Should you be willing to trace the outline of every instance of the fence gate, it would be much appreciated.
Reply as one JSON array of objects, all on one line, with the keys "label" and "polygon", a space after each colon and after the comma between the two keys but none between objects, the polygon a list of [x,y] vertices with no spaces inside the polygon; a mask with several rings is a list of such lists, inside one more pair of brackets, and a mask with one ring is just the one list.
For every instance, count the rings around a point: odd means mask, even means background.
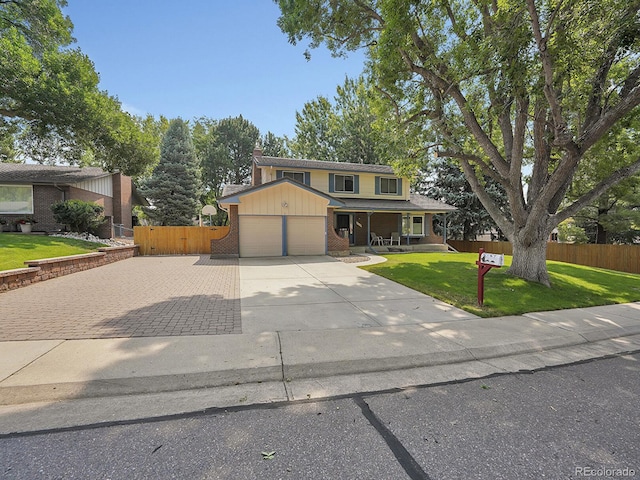
[{"label": "fence gate", "polygon": [[134,231],[134,243],[139,245],[140,255],[169,255],[192,254],[211,254],[211,240],[223,238],[229,231],[229,226],[200,227],[196,226],[135,226]]}]

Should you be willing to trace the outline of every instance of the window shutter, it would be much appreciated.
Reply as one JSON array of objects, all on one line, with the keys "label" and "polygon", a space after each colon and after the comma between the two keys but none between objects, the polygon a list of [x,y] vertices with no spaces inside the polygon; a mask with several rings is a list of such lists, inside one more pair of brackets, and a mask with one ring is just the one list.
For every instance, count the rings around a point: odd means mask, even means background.
[{"label": "window shutter", "polygon": [[304,172],[304,184],[308,186],[310,186],[310,172]]},{"label": "window shutter", "polygon": [[334,193],[335,192],[334,181],[334,175],[333,173],[329,173],[329,191],[330,193]]},{"label": "window shutter", "polygon": [[359,192],[359,175],[354,175],[354,194],[358,194]]},{"label": "window shutter", "polygon": [[403,179],[399,178],[397,180],[397,194],[398,196],[402,196],[402,180]]},{"label": "window shutter", "polygon": [[276,177],[277,179],[281,179],[283,176],[283,171],[281,170],[276,170]]},{"label": "window shutter", "polygon": [[375,178],[375,194],[378,195],[380,194],[380,178],[381,177],[377,176]]}]

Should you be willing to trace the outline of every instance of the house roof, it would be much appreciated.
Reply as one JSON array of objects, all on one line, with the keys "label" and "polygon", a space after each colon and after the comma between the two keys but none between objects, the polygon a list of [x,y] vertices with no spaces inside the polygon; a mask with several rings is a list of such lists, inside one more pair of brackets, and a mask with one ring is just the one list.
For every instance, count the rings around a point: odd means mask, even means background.
[{"label": "house roof", "polygon": [[222,195],[220,199],[228,197],[249,189],[253,188],[252,185],[225,185],[223,188]]},{"label": "house roof", "polygon": [[392,167],[385,165],[361,164],[342,162],[336,162],[300,159],[295,159],[264,156],[254,156],[254,162],[259,167],[270,167],[291,168],[313,170],[323,170],[336,171],[355,172],[376,173],[388,175],[395,175]]},{"label": "house roof", "polygon": [[98,167],[48,166],[48,165],[0,163],[0,183],[43,184],[69,185],[92,179],[99,178],[111,174]]},{"label": "house roof", "polygon": [[218,198],[218,204],[235,204],[240,202],[240,197],[247,194],[256,192],[264,189],[271,188],[279,184],[288,183],[317,195],[326,198],[329,202],[329,206],[342,206],[343,202],[338,199],[318,190],[287,177],[285,177],[277,180],[256,186],[246,185],[228,185],[224,187],[222,197]]},{"label": "house roof", "polygon": [[456,207],[447,204],[422,195],[411,193],[409,201],[403,200],[374,199],[352,198],[339,198],[344,204],[343,209],[347,210],[366,211],[385,211],[396,212],[419,211],[428,211],[432,213],[444,213],[457,210]]},{"label": "house roof", "polygon": [[335,202],[333,205],[345,210],[368,211],[383,211],[396,212],[419,211],[428,211],[432,213],[443,213],[457,210],[457,208],[447,204],[422,195],[411,193],[409,201],[403,200],[377,199],[353,198],[336,198],[289,178],[283,178],[278,180],[257,186],[245,185],[226,185],[223,189],[222,195],[217,201],[222,204],[230,204],[239,202],[239,197],[244,194],[249,193],[281,183],[286,182],[291,183],[320,195]]}]

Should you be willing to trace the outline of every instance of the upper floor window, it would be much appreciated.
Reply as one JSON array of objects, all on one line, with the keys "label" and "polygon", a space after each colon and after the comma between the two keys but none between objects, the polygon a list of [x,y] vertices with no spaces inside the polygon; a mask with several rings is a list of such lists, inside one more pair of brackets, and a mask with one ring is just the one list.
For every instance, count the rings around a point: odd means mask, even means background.
[{"label": "upper floor window", "polygon": [[389,178],[382,177],[380,180],[380,194],[398,194],[398,178]]},{"label": "upper floor window", "polygon": [[304,183],[304,172],[283,171],[282,173],[282,177],[289,178],[290,178],[300,183]]},{"label": "upper floor window", "polygon": [[354,175],[346,175],[334,174],[334,192],[342,192],[353,193],[355,192],[354,187]]},{"label": "upper floor window", "polygon": [[385,195],[402,196],[402,179],[397,177],[383,176],[375,176],[375,195]]},{"label": "upper floor window", "polygon": [[33,188],[29,185],[0,185],[0,213],[9,214],[33,214]]}]

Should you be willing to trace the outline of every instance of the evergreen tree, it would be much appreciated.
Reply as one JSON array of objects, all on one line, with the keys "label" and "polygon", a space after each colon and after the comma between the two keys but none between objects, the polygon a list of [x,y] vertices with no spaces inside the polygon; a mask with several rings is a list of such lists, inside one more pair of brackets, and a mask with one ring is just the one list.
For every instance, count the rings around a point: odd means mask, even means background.
[{"label": "evergreen tree", "polygon": [[[431,164],[432,168],[429,172],[429,178],[422,185],[418,185],[418,189],[427,196],[444,202],[459,209],[448,214],[448,236],[453,239],[470,240],[475,240],[478,235],[489,232],[497,239],[503,239],[503,235],[466,180],[464,174],[458,165],[450,159],[444,158],[439,158]],[[487,185],[486,188],[496,203],[506,205],[507,201],[504,189],[497,183],[490,179],[485,179]],[[437,223],[434,227],[437,233],[441,233],[442,226]]]},{"label": "evergreen tree", "polygon": [[192,225],[194,219],[198,214],[201,181],[197,158],[188,126],[181,118],[171,121],[169,127],[162,140],[159,163],[155,168],[150,178],[142,188],[142,193],[151,202],[151,207],[144,208],[145,212],[154,223],[160,225]]}]

